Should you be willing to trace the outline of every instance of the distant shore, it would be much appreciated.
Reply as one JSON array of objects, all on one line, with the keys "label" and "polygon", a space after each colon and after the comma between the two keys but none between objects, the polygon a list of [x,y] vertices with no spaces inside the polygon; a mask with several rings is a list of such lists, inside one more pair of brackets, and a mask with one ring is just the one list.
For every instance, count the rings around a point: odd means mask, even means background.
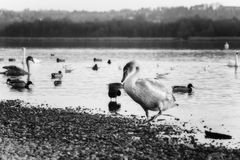
[{"label": "distant shore", "polygon": [[239,47],[240,37],[190,37],[187,39],[178,38],[174,37],[82,37],[78,38],[74,37],[0,37],[0,47],[23,47],[21,46],[30,47],[41,47],[45,48],[58,47],[62,48],[62,47],[66,48],[70,47],[77,48],[157,48],[186,49],[223,49],[224,42],[229,42],[230,48],[238,49]]},{"label": "distant shore", "polygon": [[175,126],[167,125],[147,125],[143,124],[142,120],[132,117],[133,118],[110,116],[102,114],[91,114],[87,109],[79,107],[74,109],[72,108],[61,109],[57,108],[49,108],[46,106],[34,106],[20,100],[8,100],[0,102],[0,128],[0,155],[1,159],[74,159],[138,159],[215,159],[238,159],[240,156],[240,151],[236,149],[228,149],[224,147],[206,146],[198,143],[194,137],[188,136],[181,138],[181,134],[185,131]]}]

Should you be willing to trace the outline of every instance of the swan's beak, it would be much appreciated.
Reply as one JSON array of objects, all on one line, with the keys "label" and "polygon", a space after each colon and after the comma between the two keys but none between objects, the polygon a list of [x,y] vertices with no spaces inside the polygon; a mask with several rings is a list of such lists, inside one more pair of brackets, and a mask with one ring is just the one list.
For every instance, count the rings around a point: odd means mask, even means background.
[{"label": "swan's beak", "polygon": [[123,83],[125,80],[128,74],[127,70],[126,69],[123,73],[123,76],[121,82]]}]

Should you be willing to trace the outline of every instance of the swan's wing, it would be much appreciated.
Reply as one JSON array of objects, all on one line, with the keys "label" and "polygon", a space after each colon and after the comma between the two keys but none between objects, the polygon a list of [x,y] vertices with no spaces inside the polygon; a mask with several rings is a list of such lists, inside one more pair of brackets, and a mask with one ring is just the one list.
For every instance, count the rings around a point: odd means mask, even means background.
[{"label": "swan's wing", "polygon": [[157,87],[160,91],[161,90],[165,92],[168,92],[168,90],[165,85],[158,80],[154,79],[147,78],[143,80],[146,80],[144,81],[148,83],[153,87],[157,89]]},{"label": "swan's wing", "polygon": [[148,79],[140,79],[136,81],[136,85],[140,88],[141,88],[146,91],[144,92],[149,92],[149,94],[161,97],[165,99],[166,100],[173,100],[173,96],[172,95],[165,86],[165,85],[160,82],[156,80]]},{"label": "swan's wing", "polygon": [[3,68],[9,71],[10,70],[12,70],[18,72],[24,70],[16,66],[12,65],[9,66],[3,66]]}]

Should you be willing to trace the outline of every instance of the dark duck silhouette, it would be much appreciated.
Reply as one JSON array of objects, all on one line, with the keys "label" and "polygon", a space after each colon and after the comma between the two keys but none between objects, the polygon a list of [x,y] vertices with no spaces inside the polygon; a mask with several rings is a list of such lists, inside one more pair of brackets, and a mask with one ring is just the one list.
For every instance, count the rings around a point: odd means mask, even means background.
[{"label": "dark duck silhouette", "polygon": [[9,86],[10,85],[14,83],[18,83],[25,82],[19,79],[12,79],[8,78],[6,82]]},{"label": "dark duck silhouette", "polygon": [[65,59],[63,59],[57,58],[56,61],[57,63],[61,62],[65,62]]},{"label": "dark duck silhouette", "polygon": [[54,83],[55,86],[60,86],[62,83],[62,81],[60,80],[55,80]]},{"label": "dark duck silhouette", "polygon": [[51,73],[51,78],[53,79],[60,78],[60,80],[63,76],[61,71],[58,71],[58,73]]},{"label": "dark duck silhouette", "polygon": [[14,58],[9,58],[8,60],[9,62],[13,62],[17,60]]},{"label": "dark duck silhouette", "polygon": [[14,65],[6,66],[2,67],[7,70],[3,72],[0,73],[5,75],[8,76],[21,76],[28,75],[30,74],[30,70],[29,61],[32,61],[34,63],[33,57],[32,56],[28,56],[26,59],[27,69],[27,71],[26,71],[23,69]]},{"label": "dark duck silhouette", "polygon": [[34,84],[30,81],[24,82],[25,81],[21,81],[16,83],[12,83],[9,85],[11,85],[13,89],[30,89],[29,86],[30,85]]},{"label": "dark duck silhouette", "polygon": [[93,61],[96,62],[102,62],[102,59],[98,58],[93,58]]},{"label": "dark duck silhouette", "polygon": [[96,64],[92,67],[92,71],[93,70],[97,71],[99,68],[97,64]]},{"label": "dark duck silhouette", "polygon": [[122,84],[120,83],[110,83],[109,85],[108,83],[109,92],[108,90],[108,95],[111,99],[114,98],[116,99],[118,95],[119,97],[121,95],[121,93],[120,89],[123,88]]},{"label": "dark duck silhouette", "polygon": [[173,86],[172,89],[173,92],[175,93],[179,92],[177,93],[192,93],[192,88],[194,88],[192,84],[190,83],[186,86]]},{"label": "dark duck silhouette", "polygon": [[106,62],[109,64],[111,64],[111,60],[110,59]]}]

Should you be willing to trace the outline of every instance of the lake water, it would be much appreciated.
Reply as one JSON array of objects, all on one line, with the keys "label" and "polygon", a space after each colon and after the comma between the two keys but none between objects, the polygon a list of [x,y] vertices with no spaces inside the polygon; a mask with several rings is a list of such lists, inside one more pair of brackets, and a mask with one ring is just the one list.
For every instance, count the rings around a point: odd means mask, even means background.
[{"label": "lake water", "polygon": [[[122,68],[128,61],[138,59],[141,63],[143,77],[154,78],[157,73],[169,73],[165,79],[159,79],[169,87],[173,85],[186,85],[191,82],[195,87],[193,94],[175,94],[179,107],[171,109],[165,112],[179,118],[182,121],[191,123],[193,125],[197,125],[204,130],[202,126],[206,125],[214,131],[226,133],[232,135],[236,143],[240,141],[240,80],[239,71],[225,66],[229,60],[234,58],[235,50],[198,50],[144,49],[87,49],[76,48],[72,49],[66,48],[28,48],[26,54],[34,57],[41,61],[40,63],[30,64],[31,72],[30,80],[34,83],[30,91],[26,90],[20,92],[11,88],[5,84],[7,77],[0,75],[0,95],[1,99],[22,99],[35,104],[47,103],[54,107],[79,106],[83,106],[94,109],[100,109],[108,113],[108,106],[109,100],[107,83],[120,82],[122,75]],[[4,58],[4,61],[0,61],[0,71],[3,71],[2,66],[9,65],[16,65],[21,66],[22,51],[18,48],[0,48],[0,58]],[[141,107],[132,100],[126,93],[122,92],[123,93],[118,99],[118,103],[121,103],[121,109],[119,113],[127,115],[133,115],[144,116],[144,112]],[[63,69],[63,65],[71,65],[74,70],[72,73],[64,73],[61,86],[55,87],[51,78],[50,74]],[[100,68],[98,71],[94,71],[90,68],[94,65],[93,57],[101,58],[103,62],[97,62]],[[66,59],[66,63],[56,63],[56,57]],[[16,58],[16,62],[8,62],[8,58]],[[107,64],[108,58],[112,61],[111,65]],[[24,81],[28,77],[22,77]],[[55,56],[50,56],[50,54],[55,54]]]}]

